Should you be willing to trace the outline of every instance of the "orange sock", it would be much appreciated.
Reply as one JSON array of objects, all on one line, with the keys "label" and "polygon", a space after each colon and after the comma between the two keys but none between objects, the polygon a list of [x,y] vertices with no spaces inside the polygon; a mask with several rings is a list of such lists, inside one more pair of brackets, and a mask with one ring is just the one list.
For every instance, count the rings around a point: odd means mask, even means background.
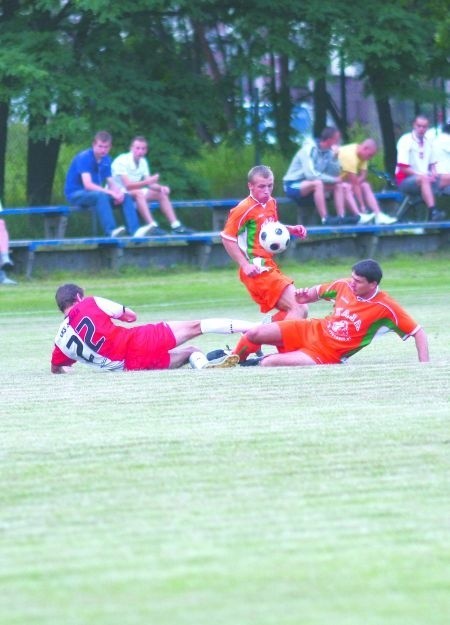
[{"label": "orange sock", "polygon": [[260,345],[252,342],[247,338],[244,333],[233,350],[232,354],[238,354],[241,362],[245,361],[250,353],[254,353],[260,349]]},{"label": "orange sock", "polygon": [[287,311],[280,310],[271,317],[271,321],[274,322],[276,322],[284,320],[287,314]]}]

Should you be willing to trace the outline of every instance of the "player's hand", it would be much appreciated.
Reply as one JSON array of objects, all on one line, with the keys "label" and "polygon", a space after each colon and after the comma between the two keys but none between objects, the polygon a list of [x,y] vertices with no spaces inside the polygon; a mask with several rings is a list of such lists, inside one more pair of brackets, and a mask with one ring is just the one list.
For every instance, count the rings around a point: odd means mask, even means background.
[{"label": "player's hand", "polygon": [[265,271],[265,268],[251,263],[248,263],[242,266],[242,270],[246,276],[251,277],[259,275],[262,271]]},{"label": "player's hand", "polygon": [[298,237],[304,240],[307,236],[307,230],[303,225],[297,224],[299,225],[291,226],[287,226],[287,228],[291,236]]},{"label": "player's hand", "polygon": [[309,294],[309,289],[307,288],[299,288],[301,289],[296,289],[295,294],[295,298],[297,302],[298,303],[302,304],[303,303],[307,303],[310,301]]}]

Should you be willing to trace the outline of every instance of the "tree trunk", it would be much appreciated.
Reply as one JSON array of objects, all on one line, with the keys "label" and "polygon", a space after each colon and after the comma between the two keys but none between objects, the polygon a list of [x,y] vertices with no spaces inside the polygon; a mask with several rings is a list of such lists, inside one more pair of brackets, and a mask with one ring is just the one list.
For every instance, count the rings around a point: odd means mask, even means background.
[{"label": "tree trunk", "polygon": [[0,102],[0,200],[5,202],[4,192],[5,190],[5,178],[6,158],[7,136],[7,126],[9,114],[9,102]]},{"label": "tree trunk", "polygon": [[318,137],[323,129],[326,125],[327,109],[327,103],[326,78],[317,78],[314,83],[313,97],[314,103],[314,125],[313,132],[315,137]]},{"label": "tree trunk", "polygon": [[45,123],[45,119],[41,116],[30,116],[29,123],[29,131],[27,161],[27,200],[30,206],[47,205],[51,202],[52,190],[59,151],[61,143],[61,139],[44,139],[34,140],[29,137],[32,133],[33,129],[40,127]]},{"label": "tree trunk", "polygon": [[382,138],[384,150],[384,165],[387,172],[392,175],[394,174],[397,158],[396,145],[396,141],[390,103],[388,98],[375,99],[378,114]]}]

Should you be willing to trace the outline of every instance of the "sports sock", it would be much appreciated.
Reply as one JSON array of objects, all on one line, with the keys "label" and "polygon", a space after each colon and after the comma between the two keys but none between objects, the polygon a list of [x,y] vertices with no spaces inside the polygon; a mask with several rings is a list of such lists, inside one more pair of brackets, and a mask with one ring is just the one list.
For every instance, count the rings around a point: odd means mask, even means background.
[{"label": "sports sock", "polygon": [[190,355],[189,360],[189,362],[192,368],[197,369],[203,369],[208,363],[208,361],[204,353],[197,351],[199,352],[194,352]]},{"label": "sports sock", "polygon": [[252,342],[248,339],[244,333],[231,353],[239,355],[240,362],[245,361],[249,355],[249,354],[257,352],[260,348],[260,345]]},{"label": "sports sock", "polygon": [[244,332],[258,324],[254,322],[224,318],[210,318],[208,319],[204,319],[200,321],[200,326],[202,334],[208,333],[229,334]]},{"label": "sports sock", "polygon": [[274,322],[276,322],[284,320],[287,314],[287,311],[280,310],[271,317],[271,321]]}]

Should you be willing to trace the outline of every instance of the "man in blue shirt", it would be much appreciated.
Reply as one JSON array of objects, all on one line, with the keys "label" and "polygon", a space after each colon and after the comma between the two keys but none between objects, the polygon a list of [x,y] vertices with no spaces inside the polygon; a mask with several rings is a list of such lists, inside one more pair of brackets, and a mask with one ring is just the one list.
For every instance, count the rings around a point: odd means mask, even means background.
[{"label": "man in blue shirt", "polygon": [[95,208],[100,223],[107,236],[116,237],[125,233],[125,226],[117,227],[112,207],[121,203],[126,225],[126,229],[131,236],[144,236],[146,226],[139,228],[139,223],[134,202],[130,195],[124,192],[114,181],[111,171],[111,159],[108,155],[112,145],[112,137],[107,131],[100,131],[94,136],[92,147],[77,154],[74,158],[67,173],[65,185],[65,194],[69,202],[73,205]]}]

